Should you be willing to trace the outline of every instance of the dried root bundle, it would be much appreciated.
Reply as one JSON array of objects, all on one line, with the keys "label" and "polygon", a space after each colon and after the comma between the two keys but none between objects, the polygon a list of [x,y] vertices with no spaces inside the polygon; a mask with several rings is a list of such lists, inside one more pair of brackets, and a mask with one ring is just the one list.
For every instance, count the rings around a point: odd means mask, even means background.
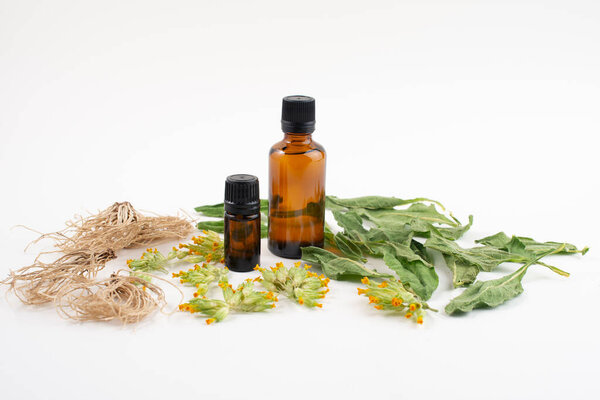
[{"label": "dried root bundle", "polygon": [[42,304],[54,301],[59,291],[66,286],[77,283],[86,282],[95,277],[98,271],[104,267],[107,262],[117,257],[111,249],[97,253],[85,250],[81,250],[69,252],[51,263],[45,263],[37,260],[31,265],[11,272],[8,278],[1,282],[8,285],[10,290],[25,304]]},{"label": "dried root bundle", "polygon": [[27,304],[42,304],[54,301],[60,314],[68,318],[83,321],[108,321],[116,318],[126,323],[137,322],[148,315],[165,302],[163,290],[139,276],[112,275],[108,280],[97,281],[96,276],[106,263],[116,257],[115,252],[124,248],[143,246],[164,240],[185,238],[192,230],[192,224],[183,218],[168,216],[149,217],[138,213],[128,201],[114,204],[98,214],[87,217],[78,216],[75,220],[67,222],[67,228],[58,232],[42,235],[38,240],[49,238],[54,240],[56,246],[64,255],[50,263],[41,262],[38,257],[33,265],[11,272],[8,278],[0,283],[7,284],[20,300]]},{"label": "dried root bundle", "polygon": [[137,323],[153,312],[156,308],[165,304],[164,292],[161,288],[139,277],[113,274],[110,278],[102,281],[94,281],[90,280],[72,283],[63,287],[56,297],[56,304],[60,315],[66,318],[81,321],[109,321],[117,319],[125,323]]},{"label": "dried root bundle", "polygon": [[144,246],[161,241],[185,238],[192,230],[192,224],[181,217],[167,216],[159,216],[155,217],[145,216],[136,211],[129,202],[117,203],[97,214],[86,218],[79,216],[74,220],[67,222],[67,228],[62,231],[44,235],[39,239],[48,238],[54,239],[58,248],[65,253],[80,249],[86,249],[97,251],[109,248],[115,251],[125,248]]}]

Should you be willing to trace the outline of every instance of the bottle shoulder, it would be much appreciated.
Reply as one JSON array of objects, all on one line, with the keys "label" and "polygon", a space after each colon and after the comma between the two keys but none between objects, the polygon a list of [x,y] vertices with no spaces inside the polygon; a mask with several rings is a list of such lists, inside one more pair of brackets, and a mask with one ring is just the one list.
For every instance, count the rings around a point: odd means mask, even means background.
[{"label": "bottle shoulder", "polygon": [[326,158],[326,153],[325,148],[319,143],[313,140],[306,142],[296,143],[284,140],[281,140],[273,145],[268,153],[273,156],[298,155],[308,155],[314,158]]}]

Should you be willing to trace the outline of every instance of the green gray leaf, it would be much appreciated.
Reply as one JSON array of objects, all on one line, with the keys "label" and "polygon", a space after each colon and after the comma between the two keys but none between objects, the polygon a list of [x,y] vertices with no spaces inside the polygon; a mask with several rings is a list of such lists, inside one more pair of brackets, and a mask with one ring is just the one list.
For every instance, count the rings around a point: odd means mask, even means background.
[{"label": "green gray leaf", "polygon": [[222,220],[219,220],[215,221],[201,221],[197,223],[197,229],[202,230],[211,230],[218,233],[224,233],[224,221]]},{"label": "green gray leaf", "polygon": [[346,257],[357,261],[366,262],[366,260],[363,256],[361,248],[343,233],[339,231],[333,238],[336,246]]},{"label": "green gray leaf", "polygon": [[448,254],[444,254],[444,258],[449,269],[451,270],[453,278],[453,285],[455,288],[461,286],[468,285],[474,282],[479,272],[479,268],[475,266],[457,261],[457,259],[453,256]]},{"label": "green gray leaf", "polygon": [[368,232],[363,226],[363,222],[362,218],[356,212],[352,211],[346,212],[334,211],[333,215],[337,223],[340,227],[344,229],[345,233],[350,237],[355,240],[359,240],[364,242],[368,240]]},{"label": "green gray leaf", "polygon": [[439,236],[435,235],[426,240],[424,245],[428,248],[439,251],[443,254],[455,257],[458,263],[474,266],[483,271],[491,271],[497,267],[501,263],[510,261],[517,262],[528,261],[522,257],[510,254],[503,250],[492,247],[484,246],[476,247],[468,249],[464,249],[454,242]]},{"label": "green gray leaf", "polygon": [[396,209],[380,209],[376,210],[358,209],[356,211],[379,227],[384,228],[393,229],[402,228],[405,224],[416,225],[414,221],[422,222],[422,230],[429,230],[427,225],[436,223],[456,227],[460,225],[453,220],[438,212],[433,204],[427,205],[420,203],[416,203],[405,209],[398,210]]},{"label": "green gray leaf", "polygon": [[[539,262],[540,259],[551,254],[559,254],[564,251],[565,245],[563,244],[557,248],[549,250],[537,256],[529,261],[516,271],[501,278],[482,282],[478,281],[469,287],[458,296],[450,301],[445,310],[450,315],[459,312],[465,313],[477,308],[490,308],[495,307],[519,295],[524,291],[521,282],[525,274],[530,266]],[[555,267],[547,266],[553,271],[562,274],[560,270],[556,271]],[[539,264],[545,266],[544,264]]]},{"label": "green gray leaf", "polygon": [[439,233],[444,237],[451,240],[456,240],[463,236],[470,228],[473,223],[473,216],[469,215],[468,219],[469,221],[467,225],[460,225],[456,227],[440,227],[436,228]]},{"label": "green gray leaf", "polygon": [[195,208],[195,211],[205,216],[210,217],[223,218],[224,214],[224,204],[222,203],[218,203],[220,204],[208,205],[200,206]]},{"label": "green gray leaf", "polygon": [[302,252],[302,261],[320,265],[325,275],[330,278],[338,280],[345,277],[389,277],[389,274],[383,274],[368,268],[359,262],[348,258],[340,257],[326,250],[316,247],[311,246],[301,248]]},{"label": "green gray leaf", "polygon": [[528,257],[535,257],[546,252],[555,250],[564,245],[563,251],[553,254],[566,254],[581,253],[583,256],[589,249],[586,247],[580,250],[574,245],[569,243],[553,242],[539,242],[529,237],[517,236],[508,237],[503,231],[498,233],[475,241],[478,243],[509,251],[518,251],[522,254],[527,253]]},{"label": "green gray leaf", "polygon": [[354,198],[341,199],[334,196],[327,196],[327,200],[336,205],[348,208],[361,208],[374,210],[379,209],[387,209],[403,205],[419,202],[426,201],[438,204],[442,208],[444,207],[437,201],[424,198],[418,198],[405,200],[393,197],[373,196],[366,196]]},{"label": "green gray leaf", "polygon": [[530,264],[527,264],[516,271],[501,278],[482,282],[478,281],[469,287],[460,295],[450,301],[450,303],[444,308],[447,314],[452,315],[458,312],[466,313],[476,308],[495,307],[519,295],[523,292],[521,281],[527,270]]},{"label": "green gray leaf", "polygon": [[426,265],[420,260],[409,262],[405,260],[400,260],[390,251],[386,251],[383,258],[385,264],[397,274],[399,279],[404,285],[408,285],[418,296],[425,300],[428,300],[437,287],[439,282],[439,278],[434,268]]}]

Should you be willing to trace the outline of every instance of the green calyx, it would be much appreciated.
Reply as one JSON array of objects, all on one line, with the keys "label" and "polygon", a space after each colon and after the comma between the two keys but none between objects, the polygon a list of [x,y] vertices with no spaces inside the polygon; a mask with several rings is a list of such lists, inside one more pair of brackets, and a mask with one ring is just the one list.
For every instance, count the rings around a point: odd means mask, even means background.
[{"label": "green calyx", "polygon": [[182,271],[172,274],[173,278],[180,278],[180,283],[196,287],[197,291],[194,293],[194,297],[204,296],[207,292],[211,283],[218,281],[228,273],[227,267],[221,268],[211,264],[204,263],[201,266],[197,264],[192,268],[187,271]]},{"label": "green calyx", "polygon": [[223,300],[209,299],[205,297],[195,298],[179,306],[180,311],[187,311],[191,313],[200,313],[207,317],[206,321],[208,325],[214,322],[220,322],[229,315],[230,312],[261,312],[275,307],[275,303],[279,299],[271,292],[259,291],[254,288],[254,281],[248,279],[241,284],[235,289],[229,284],[228,279],[226,275],[221,275],[218,286],[222,289]]},{"label": "green calyx", "polygon": [[275,267],[268,269],[258,267],[254,268],[261,273],[261,284],[269,291],[283,294],[299,304],[310,308],[315,307],[322,308],[322,303],[318,302],[323,299],[329,291],[328,287],[329,279],[322,275],[318,275],[310,270],[310,265],[301,266],[301,262],[297,262],[294,266],[288,269],[282,263],[278,263]]},{"label": "green calyx", "polygon": [[361,281],[367,288],[358,288],[358,295],[366,296],[369,300],[369,304],[373,304],[375,309],[379,310],[390,311],[401,314],[406,318],[414,321],[419,324],[423,324],[424,310],[433,310],[412,291],[408,289],[399,280],[384,280],[379,283],[371,281],[365,276]]}]

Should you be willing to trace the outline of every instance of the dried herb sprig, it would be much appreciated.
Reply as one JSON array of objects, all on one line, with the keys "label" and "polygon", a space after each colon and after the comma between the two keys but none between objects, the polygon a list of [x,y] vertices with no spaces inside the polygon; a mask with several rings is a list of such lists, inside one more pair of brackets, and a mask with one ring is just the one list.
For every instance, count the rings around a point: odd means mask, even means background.
[{"label": "dried herb sprig", "polygon": [[192,313],[201,313],[205,316],[210,317],[205,322],[210,325],[215,322],[220,322],[233,311],[238,312],[260,312],[275,307],[275,303],[279,299],[271,292],[257,291],[254,287],[254,281],[249,279],[242,283],[235,290],[229,283],[226,275],[220,278],[219,285],[222,290],[224,300],[209,299],[205,297],[197,298],[193,299],[186,303],[181,304],[178,308],[182,311],[186,311]]},{"label": "dried herb sprig", "polygon": [[176,259],[193,263],[197,263],[204,262],[208,263],[213,262],[217,262],[224,263],[224,243],[217,232],[208,230],[203,230],[202,233],[205,236],[193,236],[191,244],[179,244],[179,248],[173,248],[167,258],[172,259]]},{"label": "dried herb sprig", "polygon": [[414,320],[419,324],[423,323],[424,310],[428,310],[437,311],[432,309],[415,294],[411,291],[406,289],[401,281],[390,279],[378,283],[370,281],[368,277],[363,277],[361,281],[367,288],[358,288],[358,295],[362,295],[369,298],[369,304],[374,304],[374,309],[392,311],[402,313],[405,318]]},{"label": "dried herb sprig", "polygon": [[220,268],[212,264],[204,263],[200,266],[197,264],[192,268],[187,271],[182,271],[172,274],[173,278],[180,278],[180,283],[196,287],[197,291],[192,296],[197,297],[204,296],[207,292],[211,283],[219,280],[228,273],[228,267]]},{"label": "dried herb sprig", "polygon": [[318,301],[324,298],[329,291],[328,284],[330,280],[323,275],[319,275],[309,270],[312,266],[308,265],[301,266],[301,262],[296,262],[293,267],[286,269],[283,263],[279,262],[269,270],[258,266],[254,269],[259,271],[262,277],[261,284],[268,290],[275,292],[282,293],[292,300],[302,305],[309,307],[323,307]]},{"label": "dried herb sprig", "polygon": [[127,260],[127,264],[130,269],[134,271],[141,272],[161,272],[168,273],[166,268],[169,264],[169,260],[159,251],[155,248],[147,248],[146,250],[139,259],[131,259]]},{"label": "dried herb sprig", "polygon": [[[139,259],[131,259],[126,262],[131,270],[139,273],[150,272],[160,272],[167,273],[167,267],[174,262],[202,263],[223,262],[223,252],[224,244],[218,233],[211,231],[202,231],[203,236],[195,236],[191,238],[192,243],[188,244],[179,244],[179,248],[173,247],[166,257],[159,251],[155,248],[147,248]],[[138,276],[143,276],[143,274],[138,274]]]}]

